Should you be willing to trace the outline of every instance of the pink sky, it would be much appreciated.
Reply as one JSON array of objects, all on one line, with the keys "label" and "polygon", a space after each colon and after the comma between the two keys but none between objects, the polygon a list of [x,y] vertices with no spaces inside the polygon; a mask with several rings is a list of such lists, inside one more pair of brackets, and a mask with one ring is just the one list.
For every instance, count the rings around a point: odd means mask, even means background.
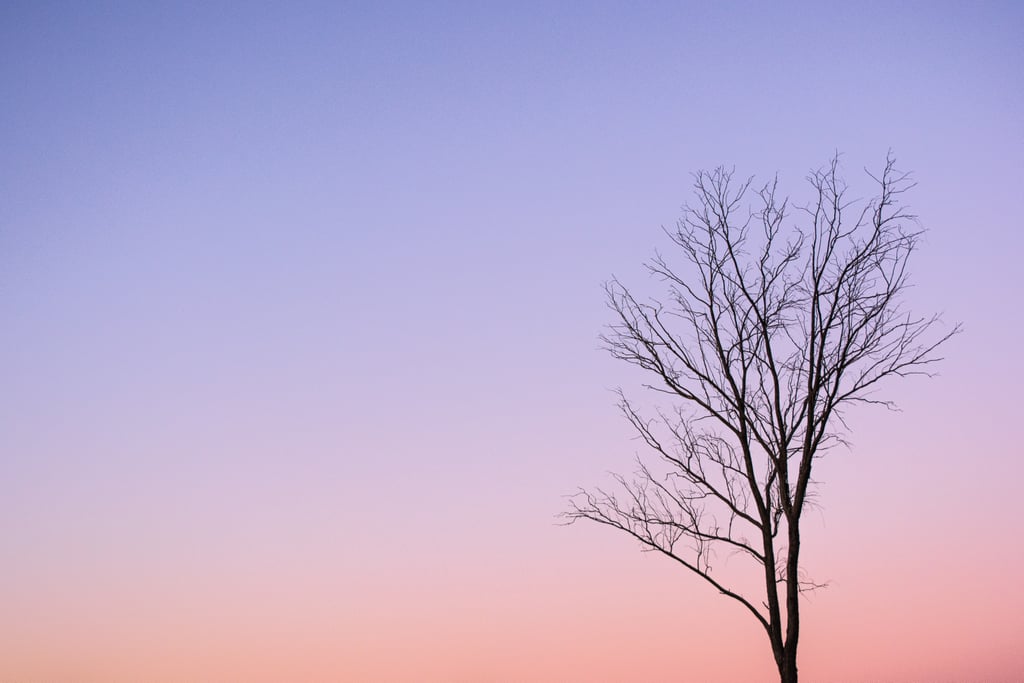
[{"label": "pink sky", "polygon": [[768,641],[745,612],[698,581],[604,528],[558,526],[565,495],[629,467],[640,446],[615,411],[611,387],[636,385],[637,376],[598,350],[597,335],[609,320],[599,284],[613,274],[633,283],[688,197],[689,172],[723,163],[762,177],[779,170],[784,188],[800,201],[804,175],[839,149],[849,179],[867,193],[862,167],[878,168],[889,148],[920,183],[907,199],[930,232],[915,260],[911,307],[965,323],[937,377],[889,387],[902,413],[868,410],[853,414],[853,448],[821,462],[821,507],[806,516],[805,569],[831,585],[804,603],[800,667],[808,681],[1024,681],[1024,504],[1018,401],[1024,370],[1017,348],[1024,334],[1019,275],[1024,207],[1024,12],[1012,3],[780,8],[725,4],[435,6],[387,3],[193,7],[30,3],[0,8],[0,321],[0,681],[752,681],[774,677]]}]

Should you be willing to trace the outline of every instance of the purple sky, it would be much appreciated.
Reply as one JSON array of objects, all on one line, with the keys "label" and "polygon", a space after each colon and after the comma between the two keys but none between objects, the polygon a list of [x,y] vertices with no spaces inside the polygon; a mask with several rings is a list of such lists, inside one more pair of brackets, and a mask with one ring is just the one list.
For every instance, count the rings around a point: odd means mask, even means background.
[{"label": "purple sky", "polygon": [[[821,514],[809,517],[808,568],[834,585],[809,602],[803,668],[818,680],[1017,678],[1024,673],[1022,452],[1018,432],[1024,325],[1018,257],[1024,247],[1024,10],[1014,3],[710,4],[339,3],[165,5],[112,3],[6,3],[0,10],[0,482],[0,679],[72,674],[129,680],[292,675],[301,662],[313,679],[410,680],[604,680],[667,676],[684,660],[694,680],[740,680],[770,669],[768,645],[734,606],[608,531],[554,526],[566,493],[629,467],[637,446],[608,389],[637,378],[598,350],[597,336],[608,318],[599,284],[613,274],[633,284],[688,198],[691,171],[724,164],[763,178],[776,172],[796,202],[806,198],[803,176],[838,150],[857,195],[871,192],[863,167],[879,168],[889,148],[920,183],[907,199],[930,232],[915,261],[911,306],[965,323],[936,379],[890,387],[904,411],[854,414],[853,448],[824,462]],[[719,661],[732,636],[747,656]]]}]

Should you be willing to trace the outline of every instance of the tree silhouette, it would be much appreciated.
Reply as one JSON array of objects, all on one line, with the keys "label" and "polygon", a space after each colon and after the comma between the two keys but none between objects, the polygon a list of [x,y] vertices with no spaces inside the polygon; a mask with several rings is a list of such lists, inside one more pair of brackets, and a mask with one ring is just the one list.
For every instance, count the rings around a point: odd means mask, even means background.
[{"label": "tree silhouette", "polygon": [[[782,683],[797,682],[797,650],[800,633],[800,593],[819,586],[802,575],[800,521],[813,490],[812,467],[832,446],[845,443],[844,411],[856,404],[893,405],[875,393],[888,379],[928,373],[939,346],[959,331],[935,332],[937,316],[917,317],[904,309],[908,261],[923,231],[902,203],[902,195],[913,186],[908,174],[897,171],[890,154],[880,175],[867,174],[877,183],[877,192],[869,201],[851,201],[836,158],[808,176],[815,197],[808,206],[793,210],[777,193],[778,179],[756,190],[724,168],[694,174],[695,200],[669,235],[680,261],[658,253],[646,266],[668,289],[664,301],[641,299],[616,279],[606,284],[607,301],[616,318],[601,340],[614,357],[649,372],[648,390],[669,401],[671,407],[642,411],[620,391],[620,409],[655,457],[640,460],[633,478],[614,475],[614,488],[578,491],[564,515],[570,523],[583,518],[623,531],[651,550],[668,556],[749,611],[766,631]],[[755,597],[729,585],[716,569],[721,552],[743,557],[763,576],[763,593]]]}]

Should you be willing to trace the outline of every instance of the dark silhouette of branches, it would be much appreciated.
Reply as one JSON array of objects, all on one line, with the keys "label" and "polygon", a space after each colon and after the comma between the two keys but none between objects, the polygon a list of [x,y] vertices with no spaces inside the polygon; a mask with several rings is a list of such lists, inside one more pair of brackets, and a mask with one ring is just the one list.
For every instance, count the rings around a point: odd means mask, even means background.
[{"label": "dark silhouette of branches", "polygon": [[[960,329],[936,333],[937,316],[918,317],[905,309],[902,297],[908,286],[907,265],[923,231],[901,200],[913,184],[908,174],[897,171],[891,154],[875,180],[878,192],[867,202],[852,201],[840,173],[838,156],[807,177],[814,194],[809,206],[794,208],[778,194],[777,180],[757,189],[723,168],[694,175],[695,201],[668,235],[674,247],[672,258],[656,253],[647,270],[667,287],[663,300],[640,299],[616,279],[605,285],[614,320],[601,340],[612,356],[645,370],[652,381],[644,386],[672,405],[646,417],[620,392],[620,409],[660,464],[654,469],[641,459],[632,479],[616,475],[614,489],[580,490],[564,515],[570,523],[583,518],[626,532],[646,549],[665,555],[740,604],[756,618],[768,635],[782,682],[796,681],[800,593],[821,587],[800,572],[800,518],[812,493],[813,463],[846,437],[845,410],[856,404],[893,405],[875,392],[891,378],[928,374],[940,346]],[[740,554],[763,574],[764,594],[752,598],[722,583],[715,568],[719,553]]]}]

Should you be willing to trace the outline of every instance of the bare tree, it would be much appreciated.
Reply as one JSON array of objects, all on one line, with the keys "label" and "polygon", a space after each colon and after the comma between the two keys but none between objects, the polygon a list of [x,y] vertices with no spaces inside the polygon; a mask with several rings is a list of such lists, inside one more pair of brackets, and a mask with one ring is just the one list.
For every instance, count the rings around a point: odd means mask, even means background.
[{"label": "bare tree", "polygon": [[[808,206],[794,210],[777,193],[777,179],[758,190],[723,168],[694,175],[695,200],[669,235],[683,264],[657,253],[647,269],[668,288],[664,301],[641,299],[615,279],[605,286],[615,320],[601,340],[614,357],[646,370],[654,380],[644,388],[670,399],[671,407],[644,411],[620,392],[622,412],[654,455],[653,465],[641,458],[632,478],[615,475],[615,488],[578,491],[564,515],[569,522],[586,519],[626,532],[648,550],[663,553],[747,609],[766,631],[782,683],[797,682],[797,650],[800,633],[800,593],[818,587],[800,571],[800,519],[813,492],[812,467],[833,445],[845,443],[844,411],[855,404],[893,405],[874,393],[888,379],[928,373],[939,346],[959,330],[936,332],[937,316],[919,317],[906,311],[902,299],[908,286],[907,263],[923,231],[901,201],[913,184],[907,174],[896,171],[891,154],[879,176],[868,174],[878,185],[870,201],[850,201],[837,159],[807,176],[815,196]],[[721,552],[752,562],[764,591],[755,596],[727,583],[718,569]]]}]

